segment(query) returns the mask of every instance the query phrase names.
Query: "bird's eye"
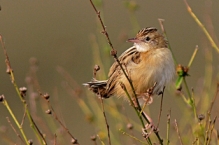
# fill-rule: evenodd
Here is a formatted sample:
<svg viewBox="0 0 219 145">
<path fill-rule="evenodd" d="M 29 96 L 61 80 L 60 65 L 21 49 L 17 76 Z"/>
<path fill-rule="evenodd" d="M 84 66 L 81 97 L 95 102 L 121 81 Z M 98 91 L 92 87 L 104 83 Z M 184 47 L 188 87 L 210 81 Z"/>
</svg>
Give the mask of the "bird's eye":
<svg viewBox="0 0 219 145">
<path fill-rule="evenodd" d="M 150 40 L 150 37 L 146 37 L 145 40 L 148 41 Z"/>
</svg>

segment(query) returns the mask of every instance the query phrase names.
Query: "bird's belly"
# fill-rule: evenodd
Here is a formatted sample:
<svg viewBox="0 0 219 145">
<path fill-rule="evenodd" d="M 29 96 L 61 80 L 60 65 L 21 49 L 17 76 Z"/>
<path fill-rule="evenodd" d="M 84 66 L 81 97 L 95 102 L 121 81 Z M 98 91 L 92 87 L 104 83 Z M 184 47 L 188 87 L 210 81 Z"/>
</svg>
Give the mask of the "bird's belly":
<svg viewBox="0 0 219 145">
<path fill-rule="evenodd" d="M 134 70 L 137 72 L 133 72 L 131 75 L 131 78 L 134 86 L 137 93 L 144 93 L 148 90 L 147 89 L 151 88 L 156 84 L 154 92 L 156 92 L 162 89 L 161 86 L 162 88 L 165 84 L 165 78 L 162 77 L 166 77 L 161 73 L 163 69 L 151 67 L 149 68 L 142 69 L 138 69 Z"/>
</svg>

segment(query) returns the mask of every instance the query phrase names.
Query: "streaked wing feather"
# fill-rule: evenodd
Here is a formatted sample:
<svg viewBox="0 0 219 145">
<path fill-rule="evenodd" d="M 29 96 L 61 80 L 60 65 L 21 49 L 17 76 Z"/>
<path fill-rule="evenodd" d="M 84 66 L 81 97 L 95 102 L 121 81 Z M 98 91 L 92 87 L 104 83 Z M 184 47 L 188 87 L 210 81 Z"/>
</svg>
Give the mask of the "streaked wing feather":
<svg viewBox="0 0 219 145">
<path fill-rule="evenodd" d="M 136 47 L 132 46 L 134 47 L 132 47 L 128 49 L 120 55 L 120 57 L 118 58 L 121 63 L 122 61 L 122 65 L 127 66 L 128 63 L 133 62 L 137 64 L 140 62 L 139 55 L 140 57 L 140 53 L 137 51 Z M 110 78 L 118 68 L 116 67 L 119 67 L 118 63 L 116 62 L 114 62 L 109 71 L 108 76 Z M 119 68 L 119 69 L 120 70 L 122 68 Z"/>
<path fill-rule="evenodd" d="M 117 82 L 119 79 L 120 75 L 122 75 L 123 74 L 119 65 L 117 62 L 114 62 L 110 69 L 108 76 L 109 78 L 107 82 L 107 88 L 106 86 L 108 94 L 108 95 L 112 95 L 116 90 L 114 89 L 116 84 L 119 82 Z M 123 65 L 124 69 L 128 69 L 124 66 L 128 66 L 129 63 L 134 63 L 138 64 L 141 60 L 140 59 L 140 54 L 137 50 L 136 47 L 132 46 L 134 47 L 132 47 L 128 49 L 124 52 L 123 52 L 119 58 L 118 58 L 121 63 L 122 61 L 122 67 Z"/>
</svg>

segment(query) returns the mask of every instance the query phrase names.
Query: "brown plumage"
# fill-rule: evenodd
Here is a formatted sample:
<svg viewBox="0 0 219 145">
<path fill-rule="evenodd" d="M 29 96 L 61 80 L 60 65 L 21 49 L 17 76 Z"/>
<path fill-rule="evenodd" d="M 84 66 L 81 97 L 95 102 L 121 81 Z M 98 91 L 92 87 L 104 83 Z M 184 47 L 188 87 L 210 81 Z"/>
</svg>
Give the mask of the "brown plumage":
<svg viewBox="0 0 219 145">
<path fill-rule="evenodd" d="M 156 28 L 151 27 L 145 28 L 141 30 L 137 33 L 136 37 L 128 40 L 130 42 L 134 42 L 134 46 L 130 48 L 123 52 L 119 58 L 119 60 L 128 75 L 131 79 L 135 90 L 138 95 L 145 93 L 149 88 L 153 87 L 154 83 L 158 83 L 157 84 L 154 89 L 153 94 L 158 94 L 168 82 L 170 82 L 174 76 L 175 70 L 174 64 L 171 52 L 167 47 L 167 42 L 162 35 L 158 32 Z M 125 91 L 121 88 L 120 83 L 122 82 L 126 87 L 129 93 L 129 94 L 133 95 L 132 90 L 128 81 L 117 62 L 114 62 L 109 70 L 108 79 L 103 81 L 94 80 L 90 82 L 83 84 L 86 86 L 96 94 L 102 96 L 100 97 L 108 98 L 111 96 L 126 97 Z"/>
</svg>

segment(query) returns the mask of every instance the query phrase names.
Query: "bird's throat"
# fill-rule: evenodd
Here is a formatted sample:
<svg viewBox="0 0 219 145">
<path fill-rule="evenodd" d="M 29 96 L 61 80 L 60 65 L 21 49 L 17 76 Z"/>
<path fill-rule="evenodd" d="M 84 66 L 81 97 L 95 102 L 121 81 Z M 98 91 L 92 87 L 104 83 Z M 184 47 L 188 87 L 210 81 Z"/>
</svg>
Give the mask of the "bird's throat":
<svg viewBox="0 0 219 145">
<path fill-rule="evenodd" d="M 145 52 L 149 50 L 150 49 L 148 45 L 146 45 L 143 43 L 134 43 L 135 48 L 136 46 L 137 51 L 141 52 Z"/>
</svg>

